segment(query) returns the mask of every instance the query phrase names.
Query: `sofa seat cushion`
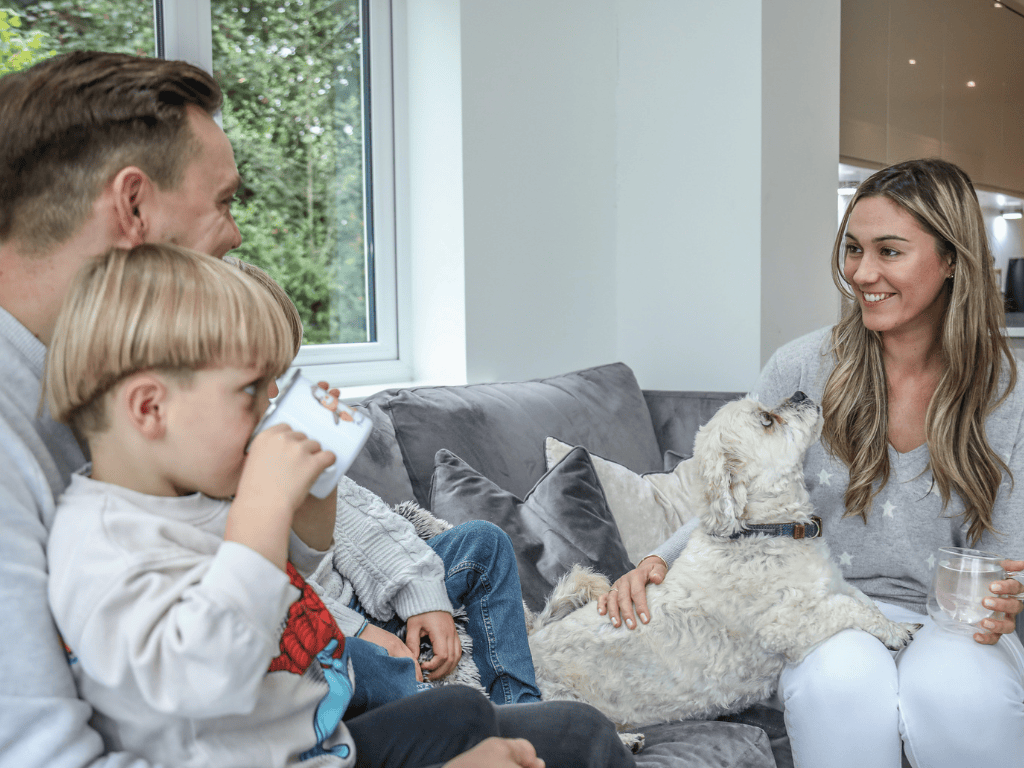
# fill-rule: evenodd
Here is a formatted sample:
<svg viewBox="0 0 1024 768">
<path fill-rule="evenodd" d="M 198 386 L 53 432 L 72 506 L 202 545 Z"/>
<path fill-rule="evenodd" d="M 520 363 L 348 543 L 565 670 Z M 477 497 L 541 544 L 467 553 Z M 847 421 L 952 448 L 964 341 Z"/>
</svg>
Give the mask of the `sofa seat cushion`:
<svg viewBox="0 0 1024 768">
<path fill-rule="evenodd" d="M 636 473 L 626 467 L 592 453 L 591 459 L 630 560 L 635 564 L 658 547 L 693 516 L 696 506 L 690 495 L 692 489 L 699 486 L 693 479 L 696 468 L 692 460 L 680 462 L 673 471 L 664 472 Z M 562 461 L 575 447 L 549 436 L 545 442 L 546 463 L 549 468 Z"/>
<path fill-rule="evenodd" d="M 575 445 L 582 445 L 637 472 L 661 470 L 663 460 L 644 396 L 631 370 L 621 362 L 545 379 L 523 382 L 416 388 L 386 393 L 372 398 L 390 418 L 417 502 L 427 507 L 435 454 L 441 449 L 450 450 L 504 490 L 523 498 L 545 471 L 543 440 L 548 434 Z"/>
<path fill-rule="evenodd" d="M 637 728 L 646 738 L 644 749 L 636 756 L 636 766 L 641 768 L 776 768 L 772 747 L 766 732 L 752 725 L 711 721 L 676 721 Z"/>
<path fill-rule="evenodd" d="M 455 525 L 474 519 L 487 520 L 499 526 L 510 536 L 515 550 L 524 600 L 532 611 L 539 611 L 559 578 L 575 564 L 587 565 L 615 580 L 632 567 L 604 496 L 593 465 L 584 449 L 574 450 L 542 477 L 522 499 L 498 486 L 450 451 L 441 449 L 437 454 L 429 503 L 431 513 Z"/>
</svg>

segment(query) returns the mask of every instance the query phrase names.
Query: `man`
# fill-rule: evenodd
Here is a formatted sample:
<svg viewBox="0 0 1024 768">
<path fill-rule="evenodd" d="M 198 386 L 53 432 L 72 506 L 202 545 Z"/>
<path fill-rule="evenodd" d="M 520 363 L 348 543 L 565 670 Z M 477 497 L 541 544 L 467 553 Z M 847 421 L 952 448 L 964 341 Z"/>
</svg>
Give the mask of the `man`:
<svg viewBox="0 0 1024 768">
<path fill-rule="evenodd" d="M 145 242 L 171 242 L 219 257 L 240 244 L 240 234 L 230 210 L 239 179 L 230 142 L 212 118 L 223 100 L 219 87 L 208 74 L 186 63 L 93 52 L 76 52 L 49 59 L 28 70 L 0 78 L 0 486 L 0 758 L 0 766 L 63 768 L 145 768 L 145 762 L 124 753 L 108 754 L 98 734 L 88 726 L 92 710 L 78 698 L 64 649 L 48 610 L 45 547 L 56 499 L 87 458 L 72 432 L 39 410 L 40 386 L 46 350 L 67 285 L 83 261 L 114 246 L 127 248 Z M 372 712 L 349 721 L 360 761 L 387 753 L 393 761 L 442 761 L 468 748 L 457 760 L 460 766 L 541 766 L 532 746 L 522 740 L 484 739 L 491 736 L 524 736 L 538 744 L 551 742 L 575 725 L 581 752 L 615 735 L 606 720 L 583 708 L 545 709 L 548 705 L 494 708 L 480 698 L 458 702 L 481 712 L 476 730 L 430 704 L 466 694 L 450 688 L 397 702 L 378 716 Z M 549 713 L 544 724 L 530 712 L 536 706 Z M 623 764 L 621 757 L 609 751 L 608 764 Z M 601 760 L 586 758 L 580 764 L 605 765 Z"/>
</svg>

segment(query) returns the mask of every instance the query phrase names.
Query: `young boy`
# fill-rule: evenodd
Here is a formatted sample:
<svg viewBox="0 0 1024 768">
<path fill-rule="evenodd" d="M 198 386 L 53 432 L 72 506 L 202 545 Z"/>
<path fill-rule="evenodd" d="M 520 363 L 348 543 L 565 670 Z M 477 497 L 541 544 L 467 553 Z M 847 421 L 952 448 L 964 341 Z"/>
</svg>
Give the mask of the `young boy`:
<svg viewBox="0 0 1024 768">
<path fill-rule="evenodd" d="M 352 765 L 352 742 L 340 721 L 353 691 L 343 635 L 304 579 L 320 563 L 333 538 L 333 515 L 323 516 L 307 490 L 335 457 L 284 424 L 260 433 L 246 451 L 252 431 L 269 402 L 268 390 L 293 360 L 294 341 L 283 309 L 266 290 L 232 266 L 173 246 L 141 246 L 130 251 L 113 250 L 82 270 L 59 316 L 47 363 L 46 390 L 52 414 L 73 424 L 89 444 L 93 462 L 76 475 L 60 501 L 48 551 L 51 605 L 71 656 L 82 696 L 93 704 L 108 747 L 131 751 L 167 765 L 283 765 L 306 759 L 317 765 Z"/>
<path fill-rule="evenodd" d="M 258 274 L 171 246 L 140 246 L 129 252 L 114 250 L 87 266 L 73 284 L 58 319 L 47 363 L 46 392 L 54 417 L 72 424 L 90 445 L 93 463 L 74 476 L 59 505 L 48 551 L 52 608 L 70 652 L 82 696 L 92 703 L 109 748 L 127 749 L 168 765 L 282 765 L 307 758 L 324 765 L 349 765 L 353 751 L 341 718 L 418 691 L 412 658 L 395 659 L 377 645 L 371 630 L 402 641 L 355 613 L 356 629 L 366 639 L 346 638 L 312 587 L 304 581 L 332 547 L 332 532 L 365 555 L 341 570 L 358 582 L 383 569 L 371 561 L 393 544 L 379 532 L 401 519 L 385 509 L 376 523 L 353 504 L 341 504 L 337 529 L 333 495 L 322 501 L 307 495 L 310 485 L 335 457 L 282 424 L 248 441 L 275 388 L 272 381 L 286 370 L 301 340 L 301 323 L 280 287 Z M 476 598 L 442 573 L 439 580 L 454 602 L 487 610 L 491 593 Z M 466 538 L 501 555 L 501 548 L 469 534 L 452 551 L 466 553 Z M 368 599 L 382 615 L 382 597 L 396 593 L 377 588 Z M 358 706 L 345 711 L 353 694 L 352 667 L 356 670 Z M 509 574 L 498 558 L 488 568 L 500 578 Z M 506 675 L 492 676 L 491 687 L 507 690 Z M 335 616 L 350 609 L 331 604 Z"/>
</svg>

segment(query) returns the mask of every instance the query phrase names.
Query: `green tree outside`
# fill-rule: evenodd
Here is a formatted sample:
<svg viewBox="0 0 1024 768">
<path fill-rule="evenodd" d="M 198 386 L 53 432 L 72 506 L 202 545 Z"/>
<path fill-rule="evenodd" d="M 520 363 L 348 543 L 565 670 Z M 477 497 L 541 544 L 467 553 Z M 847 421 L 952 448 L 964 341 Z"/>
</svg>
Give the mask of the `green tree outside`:
<svg viewBox="0 0 1024 768">
<path fill-rule="evenodd" d="M 234 0 L 212 0 L 214 75 L 226 93 L 222 124 L 233 144 L 243 183 L 233 210 L 244 241 L 236 255 L 268 270 L 297 305 L 305 327 L 306 344 L 368 342 L 366 252 L 364 221 L 361 33 L 358 0 L 285 0 L 245 3 Z M 0 14 L 0 71 L 19 70 L 59 51 L 87 48 L 153 56 L 155 41 L 152 3 L 138 0 L 11 0 L 13 8 Z"/>
</svg>

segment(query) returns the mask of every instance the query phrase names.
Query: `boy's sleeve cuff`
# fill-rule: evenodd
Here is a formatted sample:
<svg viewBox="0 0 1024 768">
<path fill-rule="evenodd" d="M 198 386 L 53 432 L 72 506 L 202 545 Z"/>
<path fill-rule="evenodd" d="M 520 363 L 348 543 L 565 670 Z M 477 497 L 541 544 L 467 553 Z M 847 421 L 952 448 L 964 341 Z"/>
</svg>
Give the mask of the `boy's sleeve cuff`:
<svg viewBox="0 0 1024 768">
<path fill-rule="evenodd" d="M 308 579 L 317 569 L 324 558 L 332 550 L 321 551 L 311 548 L 296 535 L 294 531 L 291 530 L 289 544 L 289 559 L 303 578 Z"/>
<path fill-rule="evenodd" d="M 407 620 L 411 616 L 434 611 L 454 612 L 443 581 L 412 581 L 396 594 L 393 603 L 394 610 L 403 620 Z"/>
</svg>

